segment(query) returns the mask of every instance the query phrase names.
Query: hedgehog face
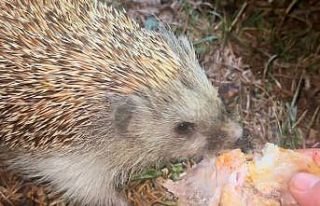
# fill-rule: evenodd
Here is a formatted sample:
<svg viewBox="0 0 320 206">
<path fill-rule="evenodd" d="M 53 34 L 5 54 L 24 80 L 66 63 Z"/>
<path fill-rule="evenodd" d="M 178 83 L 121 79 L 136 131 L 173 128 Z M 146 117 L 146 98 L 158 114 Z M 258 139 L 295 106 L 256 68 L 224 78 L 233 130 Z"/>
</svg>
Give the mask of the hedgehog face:
<svg viewBox="0 0 320 206">
<path fill-rule="evenodd" d="M 134 139 L 140 147 L 149 150 L 150 155 L 161 156 L 165 158 L 173 158 L 200 155 L 209 150 L 216 151 L 225 148 L 229 148 L 233 147 L 235 142 L 242 134 L 242 130 L 240 126 L 229 119 L 221 101 L 217 95 L 214 88 L 210 85 L 204 90 L 187 87 L 179 81 L 170 86 L 170 90 L 165 89 L 162 91 L 159 90 L 145 93 L 145 95 L 135 95 L 128 97 L 126 101 L 119 107 L 115 113 L 115 125 L 119 135 L 123 138 Z M 162 153 L 166 150 L 166 154 Z"/>
<path fill-rule="evenodd" d="M 163 156 L 171 158 L 190 156 L 200 154 L 207 150 L 217 150 L 233 146 L 236 141 L 242 134 L 242 128 L 230 120 L 219 97 L 217 91 L 212 85 L 207 78 L 204 71 L 200 66 L 196 58 L 193 47 L 185 37 L 176 38 L 172 32 L 162 28 L 160 31 L 157 41 L 162 43 L 159 46 L 152 42 L 144 49 L 152 53 L 152 57 L 139 57 L 146 60 L 142 66 L 143 74 L 149 74 L 142 77 L 144 84 L 139 84 L 137 89 L 127 97 L 126 101 L 123 101 L 115 113 L 115 123 L 117 134 L 123 138 L 134 139 L 137 149 L 142 148 L 155 157 L 159 157 Z M 162 153 L 166 150 L 166 154 Z"/>
<path fill-rule="evenodd" d="M 171 121 L 171 135 L 176 139 L 185 140 L 185 144 L 181 147 L 184 151 L 192 153 L 200 153 L 208 150 L 211 152 L 234 147 L 236 142 L 242 135 L 242 128 L 236 123 L 231 120 L 223 105 L 221 100 L 217 95 L 214 88 L 209 84 L 207 88 L 199 87 L 188 87 L 180 88 L 180 93 L 177 92 L 176 95 L 180 96 L 179 100 L 167 106 L 169 108 L 168 115 L 164 118 L 164 122 Z"/>
</svg>

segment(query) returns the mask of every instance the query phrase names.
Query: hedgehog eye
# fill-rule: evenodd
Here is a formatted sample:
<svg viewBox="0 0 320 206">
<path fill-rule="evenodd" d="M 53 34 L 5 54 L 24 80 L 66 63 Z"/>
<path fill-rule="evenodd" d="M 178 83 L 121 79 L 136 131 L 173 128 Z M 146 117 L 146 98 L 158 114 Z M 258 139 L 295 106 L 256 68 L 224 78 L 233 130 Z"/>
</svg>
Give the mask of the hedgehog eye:
<svg viewBox="0 0 320 206">
<path fill-rule="evenodd" d="M 195 127 L 195 124 L 190 122 L 182 122 L 178 124 L 175 129 L 176 133 L 180 134 L 181 135 L 185 135 L 189 134 L 194 131 Z"/>
</svg>

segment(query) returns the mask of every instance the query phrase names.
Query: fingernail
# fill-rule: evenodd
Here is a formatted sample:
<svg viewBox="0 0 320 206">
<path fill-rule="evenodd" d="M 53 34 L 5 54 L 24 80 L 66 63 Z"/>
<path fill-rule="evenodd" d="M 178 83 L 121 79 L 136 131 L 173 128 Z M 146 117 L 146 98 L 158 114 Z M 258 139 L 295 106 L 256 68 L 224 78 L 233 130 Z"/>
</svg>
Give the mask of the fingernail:
<svg viewBox="0 0 320 206">
<path fill-rule="evenodd" d="M 318 151 L 314 151 L 313 154 L 313 159 L 315 163 L 319 166 L 320 166 L 320 151 L 316 150 Z"/>
<path fill-rule="evenodd" d="M 295 175 L 291 182 L 291 188 L 293 189 L 301 192 L 305 192 L 311 189 L 319 180 L 316 176 L 306 173 L 300 173 L 296 175 Z"/>
</svg>

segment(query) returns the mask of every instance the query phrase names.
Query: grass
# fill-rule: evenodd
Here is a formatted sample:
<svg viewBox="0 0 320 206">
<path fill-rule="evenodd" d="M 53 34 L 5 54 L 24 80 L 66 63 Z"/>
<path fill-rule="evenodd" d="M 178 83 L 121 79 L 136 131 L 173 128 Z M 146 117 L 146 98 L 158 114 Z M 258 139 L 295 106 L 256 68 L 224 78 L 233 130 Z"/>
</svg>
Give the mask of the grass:
<svg viewBox="0 0 320 206">
<path fill-rule="evenodd" d="M 320 32 L 318 23 L 310 19 L 320 15 L 310 12 L 310 5 L 302 1 L 276 1 L 271 4 L 260 1 L 241 1 L 235 6 L 237 11 L 232 14 L 225 13 L 224 21 L 223 25 L 230 25 L 221 27 L 222 32 L 225 33 L 226 41 L 237 47 L 238 52 L 246 63 L 250 65 L 255 75 L 263 81 L 262 85 L 268 97 L 276 92 L 283 92 L 280 90 L 290 90 L 290 94 L 285 98 L 275 95 L 278 100 L 283 102 L 281 107 L 281 119 L 278 118 L 277 143 L 284 147 L 295 148 L 302 147 L 306 134 L 302 134 L 299 130 L 299 126 L 302 121 L 297 124 L 297 121 L 300 117 L 304 108 L 299 107 L 299 102 L 301 98 L 300 92 L 304 92 L 304 85 L 292 86 L 292 82 L 302 81 L 298 75 L 293 75 L 292 69 L 300 75 L 305 72 L 314 76 L 315 81 L 320 80 L 319 71 L 319 36 Z M 279 78 L 279 73 L 285 74 L 290 78 L 289 81 Z M 319 8 L 319 3 L 314 2 L 313 9 Z M 300 14 L 309 14 L 304 16 Z"/>
</svg>

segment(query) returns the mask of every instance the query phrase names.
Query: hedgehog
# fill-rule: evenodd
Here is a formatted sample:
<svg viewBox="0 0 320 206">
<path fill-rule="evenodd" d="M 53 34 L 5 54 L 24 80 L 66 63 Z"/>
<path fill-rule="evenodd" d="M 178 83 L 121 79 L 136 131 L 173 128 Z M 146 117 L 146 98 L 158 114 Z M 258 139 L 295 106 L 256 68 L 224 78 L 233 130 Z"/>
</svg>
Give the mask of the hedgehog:
<svg viewBox="0 0 320 206">
<path fill-rule="evenodd" d="M 120 192 L 132 175 L 148 167 L 157 165 L 181 158 L 199 156 L 233 147 L 242 134 L 242 128 L 227 112 L 216 89 L 209 80 L 198 62 L 192 45 L 185 36 L 176 37 L 167 26 L 161 26 L 156 30 L 146 30 L 128 17 L 124 11 L 118 11 L 99 1 L 87 0 L 5 0 L 0 3 L 0 157 L 9 168 L 21 172 L 25 177 L 50 184 L 56 192 L 61 192 L 68 201 L 76 202 L 80 205 L 128 205 L 127 201 Z"/>
</svg>

